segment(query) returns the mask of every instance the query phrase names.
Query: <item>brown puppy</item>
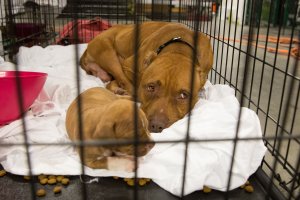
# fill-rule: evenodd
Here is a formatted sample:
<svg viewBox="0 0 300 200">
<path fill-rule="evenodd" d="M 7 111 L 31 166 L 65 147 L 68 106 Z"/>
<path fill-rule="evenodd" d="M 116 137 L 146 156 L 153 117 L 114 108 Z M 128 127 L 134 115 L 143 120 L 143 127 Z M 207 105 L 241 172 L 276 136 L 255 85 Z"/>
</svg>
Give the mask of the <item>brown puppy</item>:
<svg viewBox="0 0 300 200">
<path fill-rule="evenodd" d="M 209 39 L 203 33 L 198 33 L 196 61 L 194 69 L 192 65 L 194 47 L 194 32 L 183 25 L 178 23 L 158 22 L 147 22 L 139 25 L 138 62 L 137 76 L 138 94 L 139 100 L 146 115 L 149 121 L 149 129 L 153 132 L 160 132 L 185 115 L 189 112 L 189 102 L 191 98 L 192 108 L 198 99 L 198 93 L 205 84 L 207 75 L 212 66 L 213 56 Z M 132 94 L 133 89 L 132 86 L 134 74 L 134 57 L 135 25 L 116 25 L 93 39 L 88 45 L 87 49 L 81 58 L 81 67 L 87 71 L 87 73 L 97 76 L 104 81 L 111 81 L 106 87 L 116 93 L 127 93 Z M 194 87 L 192 92 L 190 87 L 193 73 L 194 79 Z"/>
<path fill-rule="evenodd" d="M 121 139 L 134 139 L 135 135 L 134 126 L 134 104 L 131 100 L 124 99 L 103 88 L 92 88 L 80 94 L 81 102 L 81 117 L 83 129 L 83 141 L 104 140 L 108 139 L 117 141 Z M 132 158 L 134 154 L 134 145 L 116 145 L 114 146 L 84 146 L 84 164 L 92 168 L 97 168 L 121 171 L 134 171 L 134 162 Z M 66 126 L 68 134 L 71 140 L 75 141 L 79 140 L 78 96 L 71 104 L 67 111 L 66 120 Z M 149 131 L 147 130 L 148 122 L 145 115 L 141 109 L 138 109 L 138 136 L 140 141 L 151 142 Z M 153 143 L 147 144 L 139 145 L 137 149 L 138 156 L 143 156 L 148 153 L 153 146 Z"/>
</svg>

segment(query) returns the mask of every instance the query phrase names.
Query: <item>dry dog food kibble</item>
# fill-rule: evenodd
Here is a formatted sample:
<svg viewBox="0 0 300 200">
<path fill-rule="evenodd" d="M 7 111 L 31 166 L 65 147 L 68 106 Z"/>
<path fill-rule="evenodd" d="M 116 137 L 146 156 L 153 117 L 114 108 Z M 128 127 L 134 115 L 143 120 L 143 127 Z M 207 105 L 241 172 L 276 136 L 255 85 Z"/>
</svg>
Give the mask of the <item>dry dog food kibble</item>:
<svg viewBox="0 0 300 200">
<path fill-rule="evenodd" d="M 50 178 L 52 179 L 48 179 L 48 184 L 52 185 L 55 184 L 57 183 L 55 182 L 57 182 L 55 178 Z"/>
<path fill-rule="evenodd" d="M 48 178 L 42 178 L 44 179 L 40 179 L 40 184 L 44 185 L 48 183 Z"/>
<path fill-rule="evenodd" d="M 46 178 L 47 178 L 47 176 L 42 174 L 38 176 L 39 181 L 40 180 Z"/>
<path fill-rule="evenodd" d="M 49 174 L 48 179 L 56 179 L 56 176 L 54 175 L 50 175 Z"/>
<path fill-rule="evenodd" d="M 38 197 L 42 197 L 46 195 L 46 191 L 44 189 L 41 189 L 37 190 L 36 194 Z"/>
<path fill-rule="evenodd" d="M 140 186 L 143 186 L 148 182 L 144 179 L 139 179 L 138 183 L 139 183 Z"/>
<path fill-rule="evenodd" d="M 127 184 L 130 186 L 134 186 L 134 179 L 131 179 L 127 181 Z"/>
<path fill-rule="evenodd" d="M 151 181 L 151 179 L 147 178 L 140 178 L 138 179 L 138 183 L 140 186 L 144 186 L 146 183 Z M 133 178 L 124 178 L 124 181 L 130 186 L 134 186 L 135 182 Z"/>
<path fill-rule="evenodd" d="M 203 192 L 205 193 L 209 193 L 213 190 L 212 189 L 206 186 L 203 187 Z"/>
<path fill-rule="evenodd" d="M 6 175 L 6 171 L 4 170 L 0 170 L 0 177 L 2 177 Z"/>
<path fill-rule="evenodd" d="M 245 189 L 245 191 L 249 193 L 253 193 L 254 191 L 254 189 L 252 185 L 246 185 L 244 189 Z"/>
<path fill-rule="evenodd" d="M 61 186 L 57 186 L 55 187 L 54 187 L 53 191 L 55 194 L 60 193 L 61 193 L 62 189 L 62 187 Z"/>
<path fill-rule="evenodd" d="M 68 185 L 69 183 L 69 179 L 67 178 L 63 178 L 61 181 L 62 184 L 64 185 Z"/>
<path fill-rule="evenodd" d="M 59 176 L 56 177 L 57 182 L 61 182 L 64 177 L 64 176 L 59 175 Z"/>
</svg>

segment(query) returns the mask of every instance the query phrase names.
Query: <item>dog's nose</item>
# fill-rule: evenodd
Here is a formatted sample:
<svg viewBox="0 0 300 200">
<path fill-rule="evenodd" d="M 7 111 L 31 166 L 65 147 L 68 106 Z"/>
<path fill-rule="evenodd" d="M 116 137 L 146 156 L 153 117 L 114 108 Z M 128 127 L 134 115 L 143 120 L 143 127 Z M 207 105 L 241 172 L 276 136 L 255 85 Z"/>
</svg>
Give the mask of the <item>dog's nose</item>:
<svg viewBox="0 0 300 200">
<path fill-rule="evenodd" d="M 149 124 L 149 128 L 150 132 L 157 133 L 163 132 L 162 131 L 165 127 L 166 129 L 169 120 L 164 116 L 157 116 L 150 119 Z"/>
</svg>

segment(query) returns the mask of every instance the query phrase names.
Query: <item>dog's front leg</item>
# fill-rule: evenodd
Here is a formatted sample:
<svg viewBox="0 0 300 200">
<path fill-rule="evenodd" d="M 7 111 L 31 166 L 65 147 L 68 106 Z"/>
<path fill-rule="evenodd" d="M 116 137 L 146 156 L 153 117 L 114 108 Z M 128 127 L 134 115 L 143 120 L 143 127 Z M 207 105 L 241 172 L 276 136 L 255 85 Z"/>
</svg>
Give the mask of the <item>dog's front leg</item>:
<svg viewBox="0 0 300 200">
<path fill-rule="evenodd" d="M 85 160 L 84 164 L 89 167 L 93 169 L 105 169 L 113 171 L 118 171 L 133 172 L 134 170 L 134 160 L 130 158 L 124 157 L 104 157 L 98 158 L 95 157 L 86 159 Z"/>
<path fill-rule="evenodd" d="M 103 157 L 99 159 L 96 157 L 94 157 L 90 158 L 92 157 L 85 159 L 84 164 L 85 165 L 93 169 L 108 169 L 107 158 L 108 157 Z"/>
<path fill-rule="evenodd" d="M 130 93 L 128 93 L 128 91 L 124 89 L 119 86 L 116 80 L 111 81 L 109 84 L 107 84 L 106 88 L 111 91 L 112 91 L 116 94 L 121 95 L 130 95 Z"/>
</svg>

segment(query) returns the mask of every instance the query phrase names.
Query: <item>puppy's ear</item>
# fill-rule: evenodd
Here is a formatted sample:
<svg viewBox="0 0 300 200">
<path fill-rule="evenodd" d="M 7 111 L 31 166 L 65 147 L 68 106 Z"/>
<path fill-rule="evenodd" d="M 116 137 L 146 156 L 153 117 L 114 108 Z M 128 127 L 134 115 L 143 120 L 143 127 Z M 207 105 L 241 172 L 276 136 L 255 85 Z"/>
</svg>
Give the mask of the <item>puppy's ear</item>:
<svg viewBox="0 0 300 200">
<path fill-rule="evenodd" d="M 144 68 L 148 67 L 151 63 L 157 56 L 157 53 L 153 51 L 148 51 L 150 52 L 147 52 L 143 62 Z"/>
<path fill-rule="evenodd" d="M 99 139 L 115 139 L 115 125 L 114 123 L 110 121 L 106 121 L 106 122 L 99 123 L 96 127 L 93 134 L 92 138 Z"/>
</svg>

